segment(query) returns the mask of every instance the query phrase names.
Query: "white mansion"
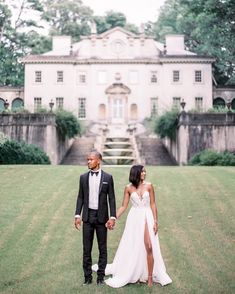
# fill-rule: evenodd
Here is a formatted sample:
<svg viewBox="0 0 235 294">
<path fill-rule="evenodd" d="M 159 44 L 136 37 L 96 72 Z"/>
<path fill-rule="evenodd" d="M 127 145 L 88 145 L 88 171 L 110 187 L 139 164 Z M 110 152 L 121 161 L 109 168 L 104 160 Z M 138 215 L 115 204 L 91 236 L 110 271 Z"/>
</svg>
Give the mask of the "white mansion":
<svg viewBox="0 0 235 294">
<path fill-rule="evenodd" d="M 24 105 L 27 110 L 34 111 L 39 107 L 48 107 L 49 103 L 54 102 L 54 107 L 60 107 L 71 111 L 83 120 L 97 122 L 106 122 L 110 124 L 140 121 L 147 117 L 161 113 L 175 105 L 179 106 L 182 101 L 186 102 L 186 110 L 194 109 L 205 110 L 213 106 L 212 66 L 213 58 L 205 56 L 199 56 L 184 49 L 184 35 L 166 35 L 165 45 L 142 34 L 136 35 L 119 27 L 116 27 L 98 35 L 94 27 L 91 35 L 82 37 L 80 42 L 72 44 L 70 36 L 59 36 L 53 37 L 53 47 L 51 51 L 41 55 L 29 55 L 22 60 L 25 65 Z"/>
</svg>

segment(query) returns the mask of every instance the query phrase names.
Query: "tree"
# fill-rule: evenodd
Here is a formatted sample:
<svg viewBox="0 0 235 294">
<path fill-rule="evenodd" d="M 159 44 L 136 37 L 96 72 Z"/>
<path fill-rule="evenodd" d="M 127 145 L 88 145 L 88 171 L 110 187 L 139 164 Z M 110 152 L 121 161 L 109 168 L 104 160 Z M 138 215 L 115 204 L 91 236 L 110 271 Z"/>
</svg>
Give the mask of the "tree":
<svg viewBox="0 0 235 294">
<path fill-rule="evenodd" d="M 157 22 L 155 23 L 153 31 L 157 39 L 162 41 L 165 34 L 170 33 L 179 33 L 185 35 L 186 46 L 191 50 L 199 54 L 208 55 L 212 56 L 216 58 L 216 62 L 214 65 L 214 74 L 217 82 L 223 84 L 235 74 L 235 20 L 234 0 L 167 0 L 161 11 Z"/>
<path fill-rule="evenodd" d="M 120 12 L 108 11 L 105 16 L 94 16 L 93 19 L 97 26 L 97 33 L 100 34 L 108 30 L 118 26 L 121 27 L 122 27 L 132 32 L 137 34 L 139 32 L 137 26 L 133 25 L 135 24 L 127 23 L 126 18 L 126 16 L 122 13 Z"/>
<path fill-rule="evenodd" d="M 22 57 L 21 53 L 16 51 L 16 43 L 14 39 L 15 37 L 15 31 L 11 25 L 11 12 L 9 8 L 4 4 L 0 4 L 0 85 L 21 85 L 23 82 L 23 69 L 21 65 L 19 65 L 17 60 L 21 55 Z"/>
<path fill-rule="evenodd" d="M 40 0 L 25 0 L 17 1 L 8 0 L 8 4 L 4 4 L 5 1 L 0 4 L 0 85 L 21 86 L 24 82 L 24 66 L 18 62 L 20 58 L 30 52 L 43 52 L 43 48 L 39 48 L 40 41 L 46 49 L 48 47 L 46 37 L 42 37 L 32 29 L 39 28 L 38 22 L 28 16 L 33 14 L 32 10 L 36 12 L 40 15 L 42 11 L 42 6 Z M 12 13 L 13 9 L 15 16 L 13 20 Z M 33 35 L 35 39 L 31 39 Z"/>
<path fill-rule="evenodd" d="M 117 26 L 124 27 L 126 24 L 126 17 L 123 13 L 119 12 L 115 12 L 111 10 L 107 12 L 105 17 L 106 21 L 110 26 L 110 28 L 113 28 Z"/>
<path fill-rule="evenodd" d="M 50 35 L 68 35 L 72 36 L 75 41 L 79 41 L 81 35 L 86 35 L 90 33 L 90 23 L 92 20 L 92 10 L 88 7 L 83 5 L 82 1 L 76 0 L 44 0 L 45 10 L 43 14 L 43 19 L 49 23 L 50 27 Z"/>
</svg>

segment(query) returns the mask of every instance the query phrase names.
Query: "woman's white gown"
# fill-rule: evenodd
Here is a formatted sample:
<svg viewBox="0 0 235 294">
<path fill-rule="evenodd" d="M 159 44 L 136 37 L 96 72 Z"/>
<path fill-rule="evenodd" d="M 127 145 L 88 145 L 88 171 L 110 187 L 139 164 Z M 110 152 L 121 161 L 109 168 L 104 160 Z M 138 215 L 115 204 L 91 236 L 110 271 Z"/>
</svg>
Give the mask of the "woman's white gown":
<svg viewBox="0 0 235 294">
<path fill-rule="evenodd" d="M 112 264 L 107 264 L 105 272 L 106 275 L 113 275 L 105 281 L 106 284 L 114 288 L 118 288 L 130 283 L 136 283 L 138 280 L 143 282 L 148 280 L 147 255 L 144 242 L 144 237 L 145 223 L 147 222 L 152 246 L 154 262 L 153 275 L 153 282 L 159 283 L 163 286 L 173 282 L 166 272 L 165 265 L 161 254 L 158 235 L 155 235 L 153 230 L 154 222 L 152 211 L 150 207 L 150 199 L 149 192 L 145 191 L 141 199 L 136 191 L 131 194 L 130 198 L 132 205 L 127 217 L 125 228 Z M 97 271 L 97 265 L 93 265 L 93 270 Z"/>
</svg>

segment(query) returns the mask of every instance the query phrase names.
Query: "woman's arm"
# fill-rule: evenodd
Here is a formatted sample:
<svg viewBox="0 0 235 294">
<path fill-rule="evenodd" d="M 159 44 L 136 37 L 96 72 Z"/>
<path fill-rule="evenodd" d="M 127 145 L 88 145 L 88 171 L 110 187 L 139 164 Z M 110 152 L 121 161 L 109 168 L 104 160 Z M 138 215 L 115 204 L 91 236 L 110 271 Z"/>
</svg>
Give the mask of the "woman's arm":
<svg viewBox="0 0 235 294">
<path fill-rule="evenodd" d="M 124 195 L 122 205 L 118 210 L 117 213 L 117 219 L 122 215 L 128 206 L 129 201 L 130 197 L 130 195 L 128 187 L 126 186 L 124 191 Z"/>
<path fill-rule="evenodd" d="M 155 194 L 154 189 L 152 184 L 150 184 L 150 206 L 153 214 L 154 222 L 154 230 L 155 234 L 157 233 L 158 229 L 158 213 L 156 204 L 155 199 Z"/>
</svg>

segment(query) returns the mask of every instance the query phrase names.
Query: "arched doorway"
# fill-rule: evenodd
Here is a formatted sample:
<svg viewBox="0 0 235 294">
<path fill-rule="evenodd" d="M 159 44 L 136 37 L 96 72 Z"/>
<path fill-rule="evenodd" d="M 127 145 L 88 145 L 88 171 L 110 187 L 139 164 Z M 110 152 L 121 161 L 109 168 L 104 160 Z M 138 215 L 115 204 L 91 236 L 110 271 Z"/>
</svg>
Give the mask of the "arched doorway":
<svg viewBox="0 0 235 294">
<path fill-rule="evenodd" d="M 99 107 L 99 120 L 105 120 L 106 118 L 106 105 L 104 104 L 100 104 Z"/>
<path fill-rule="evenodd" d="M 132 105 L 131 103 L 130 112 L 130 119 L 133 120 L 137 120 L 138 116 L 138 111 L 137 104 L 133 103 Z"/>
<path fill-rule="evenodd" d="M 231 107 L 234 111 L 235 109 L 235 98 L 233 98 L 231 103 Z"/>
<path fill-rule="evenodd" d="M 110 123 L 115 124 L 122 124 L 127 122 L 128 120 L 128 110 L 127 105 L 128 95 L 129 95 L 131 91 L 130 90 L 127 86 L 122 83 L 113 83 L 112 85 L 107 88 L 105 92 L 108 96 L 108 118 Z"/>
<path fill-rule="evenodd" d="M 225 108 L 225 100 L 223 98 L 219 97 L 218 97 L 214 99 L 213 102 L 213 107 L 216 108 Z"/>
<path fill-rule="evenodd" d="M 4 101 L 5 103 L 4 99 L 0 98 L 0 112 L 4 111 L 5 107 L 4 106 Z"/>
<path fill-rule="evenodd" d="M 12 102 L 12 111 L 16 111 L 18 109 L 23 107 L 23 100 L 20 98 L 19 97 L 15 98 Z"/>
</svg>

